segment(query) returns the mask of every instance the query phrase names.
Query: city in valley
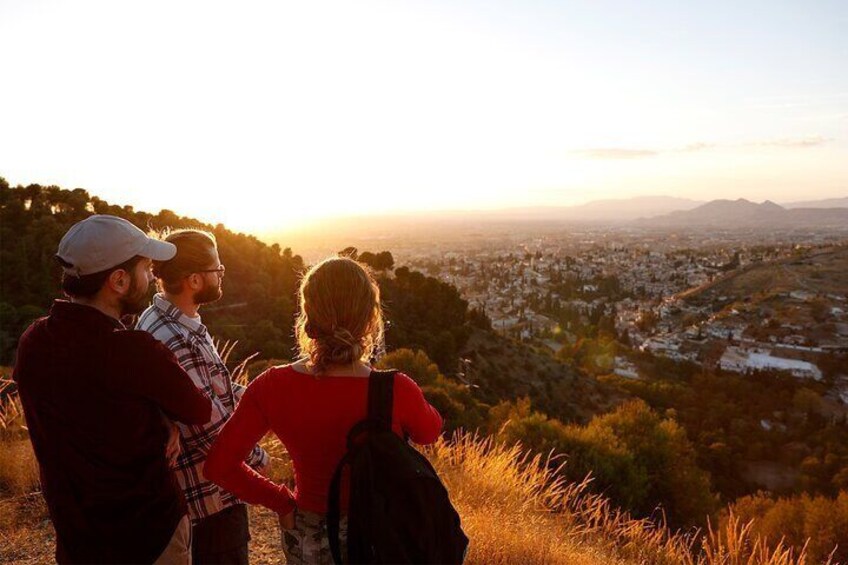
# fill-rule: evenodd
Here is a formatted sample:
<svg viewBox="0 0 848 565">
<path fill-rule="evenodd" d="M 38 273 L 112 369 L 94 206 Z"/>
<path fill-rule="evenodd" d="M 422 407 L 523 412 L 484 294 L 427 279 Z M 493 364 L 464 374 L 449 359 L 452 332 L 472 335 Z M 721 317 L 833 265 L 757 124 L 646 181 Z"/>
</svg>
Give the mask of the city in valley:
<svg viewBox="0 0 848 565">
<path fill-rule="evenodd" d="M 564 230 L 541 226 L 460 228 L 455 224 L 442 229 L 423 229 L 406 237 L 378 236 L 364 237 L 354 242 L 360 250 L 392 250 L 396 266 L 407 266 L 455 286 L 470 306 L 485 314 L 497 332 L 555 353 L 585 337 L 605 334 L 630 347 L 618 351 L 642 352 L 743 375 L 766 370 L 784 372 L 798 378 L 830 382 L 832 399 L 848 404 L 848 380 L 838 360 L 848 349 L 848 235 L 841 229 L 654 229 L 646 227 L 586 226 Z M 627 378 L 640 379 L 640 371 L 625 352 L 596 360 L 603 370 Z"/>
</svg>

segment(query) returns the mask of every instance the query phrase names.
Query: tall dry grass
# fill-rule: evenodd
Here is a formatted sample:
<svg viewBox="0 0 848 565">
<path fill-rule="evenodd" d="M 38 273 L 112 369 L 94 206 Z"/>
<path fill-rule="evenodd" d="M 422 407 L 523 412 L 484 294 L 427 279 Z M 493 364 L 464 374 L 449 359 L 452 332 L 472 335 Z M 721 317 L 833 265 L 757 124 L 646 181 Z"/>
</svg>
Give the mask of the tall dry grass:
<svg viewBox="0 0 848 565">
<path fill-rule="evenodd" d="M 525 564 L 612 565 L 619 564 L 664 565 L 809 565 L 805 551 L 795 552 L 781 541 L 776 546 L 752 534 L 751 525 L 731 516 L 721 529 L 711 527 L 705 532 L 678 533 L 648 519 L 635 519 L 602 496 L 589 491 L 590 478 L 580 483 L 567 482 L 552 463 L 564 457 L 553 453 L 546 457 L 523 450 L 519 445 L 507 446 L 474 434 L 459 432 L 449 439 L 442 438 L 435 444 L 423 449 L 444 482 L 461 517 L 464 530 L 471 541 L 467 558 L 469 564 Z M 277 480 L 292 481 L 291 461 L 281 443 L 272 434 L 263 439 L 262 444 L 272 457 L 271 477 Z M 252 356 L 232 371 L 234 381 L 247 384 L 245 368 Z M 236 343 L 225 342 L 220 348 L 225 362 Z"/>
<path fill-rule="evenodd" d="M 589 492 L 589 480 L 576 484 L 565 481 L 552 463 L 562 459 L 556 455 L 545 457 L 524 451 L 520 446 L 506 446 L 491 439 L 460 432 L 423 450 L 440 474 L 462 519 L 463 526 L 471 541 L 467 562 L 473 564 L 541 563 L 579 565 L 637 564 L 654 565 L 809 565 L 805 551 L 795 552 L 784 544 L 770 545 L 752 533 L 751 526 L 731 516 L 720 529 L 710 528 L 705 532 L 676 533 L 648 520 L 636 519 L 616 508 L 605 497 Z M 9 520 L 0 520 L 0 536 L 16 546 L 15 561 L 36 551 L 35 546 L 22 545 L 34 536 L 46 536 L 45 529 L 30 529 L 29 523 L 38 524 L 38 519 L 22 519 L 32 513 L 33 503 L 30 493 L 38 487 L 38 470 L 26 432 L 19 399 L 10 390 L 10 381 L 0 379 L 0 393 L 6 392 L 4 401 L 0 402 L 0 465 L 1 513 Z M 274 459 L 274 478 L 291 480 L 291 461 L 276 438 L 269 437 L 262 441 Z M 233 371 L 235 380 L 243 382 L 248 359 Z M 234 345 L 224 344 L 222 351 L 226 360 Z M 44 517 L 43 507 L 35 511 Z"/>
<path fill-rule="evenodd" d="M 751 535 L 751 524 L 731 518 L 721 530 L 709 529 L 705 532 L 675 533 L 648 520 L 634 519 L 627 513 L 613 507 L 607 499 L 589 492 L 587 483 L 567 483 L 550 464 L 552 459 L 526 453 L 518 446 L 509 447 L 472 434 L 458 433 L 449 440 L 443 439 L 424 450 L 443 479 L 462 518 L 463 526 L 471 540 L 468 563 L 553 563 L 598 565 L 616 563 L 707 565 L 808 565 L 805 552 L 796 553 L 781 543 L 770 548 L 766 541 Z"/>
<path fill-rule="evenodd" d="M 39 471 L 31 443 L 28 438 L 20 400 L 15 392 L 10 392 L 13 388 L 13 383 L 5 379 L 0 379 L 0 494 L 7 496 L 15 496 L 28 494 L 38 489 L 39 483 Z"/>
<path fill-rule="evenodd" d="M 23 412 L 18 396 L 14 391 L 14 383 L 9 379 L 4 378 L 7 368 L 0 368 L 0 439 L 26 432 L 26 428 L 24 423 Z"/>
</svg>

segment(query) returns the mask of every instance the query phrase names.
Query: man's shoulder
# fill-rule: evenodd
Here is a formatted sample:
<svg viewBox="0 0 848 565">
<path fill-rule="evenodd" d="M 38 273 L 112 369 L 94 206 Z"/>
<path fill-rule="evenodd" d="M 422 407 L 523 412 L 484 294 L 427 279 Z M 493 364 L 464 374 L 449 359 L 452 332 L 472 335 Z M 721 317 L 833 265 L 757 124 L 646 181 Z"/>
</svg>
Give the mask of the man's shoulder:
<svg viewBox="0 0 848 565">
<path fill-rule="evenodd" d="M 38 336 L 43 330 L 49 320 L 49 316 L 42 316 L 31 322 L 21 335 L 19 340 L 19 344 L 23 343 Z"/>
<path fill-rule="evenodd" d="M 43 352 L 54 347 L 57 338 L 45 329 L 48 321 L 48 317 L 42 317 L 32 322 L 24 331 L 18 341 L 15 355 L 16 359 L 15 366 L 18 367 L 23 359 L 36 358 L 43 355 Z"/>
<path fill-rule="evenodd" d="M 137 363 L 144 364 L 163 362 L 173 358 L 173 353 L 159 341 L 146 331 L 126 329 L 112 332 L 107 338 L 106 348 L 108 352 L 108 358 L 115 362 L 123 364 L 128 363 L 133 364 Z"/>
<path fill-rule="evenodd" d="M 116 331 L 111 333 L 108 338 L 112 347 L 139 350 L 155 350 L 161 348 L 163 344 L 150 333 L 146 331 L 138 329 L 126 329 Z"/>
<path fill-rule="evenodd" d="M 150 334 L 159 341 L 164 343 L 171 348 L 187 346 L 186 339 L 188 332 L 186 328 L 154 305 L 151 305 L 142 313 L 136 325 L 136 330 L 143 331 Z"/>
</svg>

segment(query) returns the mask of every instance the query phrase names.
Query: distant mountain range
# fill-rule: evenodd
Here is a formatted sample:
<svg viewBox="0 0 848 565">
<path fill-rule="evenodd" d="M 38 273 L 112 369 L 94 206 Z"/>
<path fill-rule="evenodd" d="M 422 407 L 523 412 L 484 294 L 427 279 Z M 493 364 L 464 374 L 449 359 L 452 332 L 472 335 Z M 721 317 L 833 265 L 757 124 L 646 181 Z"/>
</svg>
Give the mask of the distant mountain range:
<svg viewBox="0 0 848 565">
<path fill-rule="evenodd" d="M 827 201 L 796 203 L 790 208 L 782 206 L 768 200 L 759 204 L 741 198 L 736 200 L 714 200 L 692 209 L 675 211 L 667 214 L 637 220 L 634 224 L 644 227 L 688 227 L 725 229 L 750 227 L 763 228 L 801 228 L 806 227 L 829 228 L 845 228 L 848 224 L 848 199 L 832 199 Z M 820 202 L 829 202 L 844 203 L 844 207 L 828 207 Z"/>
<path fill-rule="evenodd" d="M 627 221 L 679 211 L 691 210 L 705 203 L 704 202 L 683 198 L 664 196 L 645 196 L 625 199 L 609 199 L 592 201 L 585 204 L 563 209 L 562 219 L 568 219 L 588 221 Z"/>
<path fill-rule="evenodd" d="M 811 201 L 793 202 L 780 205 L 768 200 L 759 204 L 744 199 L 703 201 L 665 196 L 645 196 L 622 199 L 595 200 L 581 205 L 565 207 L 532 207 L 459 213 L 463 220 L 498 221 L 525 221 L 607 223 L 639 223 L 659 221 L 665 225 L 688 224 L 694 221 L 694 225 L 737 225 L 741 222 L 753 222 L 761 224 L 777 221 L 781 224 L 804 225 L 810 222 L 816 226 L 821 220 L 828 223 L 842 219 L 848 211 L 848 197 Z M 443 219 L 449 219 L 453 213 L 442 214 Z"/>
<path fill-rule="evenodd" d="M 560 229 L 565 226 L 584 224 L 671 228 L 689 227 L 714 229 L 761 228 L 846 228 L 848 224 L 848 197 L 785 203 L 781 205 L 768 201 L 758 204 L 744 199 L 703 201 L 666 196 L 644 196 L 632 198 L 597 200 L 574 206 L 543 206 L 489 210 L 458 210 L 388 213 L 323 220 L 308 228 L 284 230 L 262 234 L 267 241 L 288 241 L 294 233 L 316 245 L 335 246 L 346 245 L 355 238 L 427 237 L 431 238 L 464 232 L 494 229 L 507 230 L 530 227 L 534 229 Z"/>
<path fill-rule="evenodd" d="M 848 197 L 844 197 L 842 198 L 834 198 L 812 201 L 805 201 L 786 203 L 782 204 L 783 207 L 788 209 L 801 208 L 848 208 Z"/>
<path fill-rule="evenodd" d="M 582 205 L 568 206 L 542 206 L 471 212 L 471 216 L 494 220 L 529 221 L 570 221 L 593 222 L 621 222 L 635 220 L 639 218 L 654 216 L 680 210 L 689 210 L 705 203 L 704 202 L 683 198 L 664 196 L 644 196 L 622 199 L 608 199 L 591 201 Z M 462 216 L 467 218 L 470 213 L 466 212 Z"/>
</svg>

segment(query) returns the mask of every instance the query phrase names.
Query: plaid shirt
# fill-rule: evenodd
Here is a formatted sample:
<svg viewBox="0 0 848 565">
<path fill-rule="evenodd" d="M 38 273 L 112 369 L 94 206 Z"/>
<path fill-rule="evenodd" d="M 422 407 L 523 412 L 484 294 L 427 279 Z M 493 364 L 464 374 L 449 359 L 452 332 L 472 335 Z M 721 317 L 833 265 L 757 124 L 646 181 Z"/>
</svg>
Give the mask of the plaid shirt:
<svg viewBox="0 0 848 565">
<path fill-rule="evenodd" d="M 181 452 L 175 468 L 176 475 L 184 493 L 192 520 L 196 521 L 242 502 L 233 495 L 205 478 L 202 471 L 208 452 L 221 429 L 232 414 L 245 389 L 244 387 L 232 382 L 229 371 L 221 359 L 207 330 L 198 318 L 189 318 L 160 294 L 156 294 L 151 305 L 142 313 L 136 328 L 147 331 L 171 350 L 184 370 L 189 374 L 195 385 L 212 403 L 212 413 L 210 421 L 203 425 L 185 425 L 177 423 L 181 436 Z M 246 460 L 247 464 L 255 468 L 266 465 L 269 461 L 269 455 L 257 444 Z"/>
</svg>

